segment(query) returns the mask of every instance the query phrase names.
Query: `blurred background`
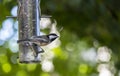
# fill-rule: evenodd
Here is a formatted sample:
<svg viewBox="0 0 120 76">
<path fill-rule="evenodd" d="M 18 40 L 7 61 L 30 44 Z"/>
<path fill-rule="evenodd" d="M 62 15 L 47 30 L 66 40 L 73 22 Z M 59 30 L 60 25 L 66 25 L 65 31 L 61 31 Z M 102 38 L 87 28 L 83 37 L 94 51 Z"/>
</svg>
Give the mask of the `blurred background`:
<svg viewBox="0 0 120 76">
<path fill-rule="evenodd" d="M 0 0 L 0 76 L 120 76 L 120 0 L 41 0 L 41 10 L 43 15 L 50 15 L 53 17 L 51 18 L 42 18 L 41 21 L 41 33 L 44 34 L 49 34 L 50 32 L 54 32 L 60 35 L 60 38 L 55 41 L 49 45 L 42 48 L 46 51 L 42 54 L 42 62 L 39 64 L 21 64 L 19 63 L 17 58 L 18 54 L 18 45 L 16 42 L 18 39 L 18 23 L 16 19 L 14 18 L 6 18 L 6 16 L 17 16 L 17 0 Z M 64 29 L 60 32 L 61 27 Z"/>
</svg>

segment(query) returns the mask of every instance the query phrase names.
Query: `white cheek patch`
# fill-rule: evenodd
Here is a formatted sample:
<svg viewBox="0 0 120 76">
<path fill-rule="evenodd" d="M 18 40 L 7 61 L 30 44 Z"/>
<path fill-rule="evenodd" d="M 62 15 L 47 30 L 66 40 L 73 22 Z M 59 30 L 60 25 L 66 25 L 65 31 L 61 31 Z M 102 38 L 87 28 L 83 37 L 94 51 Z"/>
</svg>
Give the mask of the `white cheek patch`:
<svg viewBox="0 0 120 76">
<path fill-rule="evenodd" d="M 56 36 L 49 36 L 50 39 L 56 38 Z"/>
</svg>

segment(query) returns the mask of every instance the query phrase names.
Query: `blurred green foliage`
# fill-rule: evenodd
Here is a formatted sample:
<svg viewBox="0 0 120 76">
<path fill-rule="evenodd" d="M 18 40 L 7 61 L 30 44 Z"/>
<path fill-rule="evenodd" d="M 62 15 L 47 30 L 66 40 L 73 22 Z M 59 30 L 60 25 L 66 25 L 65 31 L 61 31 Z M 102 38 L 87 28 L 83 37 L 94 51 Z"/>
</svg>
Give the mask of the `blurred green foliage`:
<svg viewBox="0 0 120 76">
<path fill-rule="evenodd" d="M 120 68 L 120 17 L 120 0 L 41 0 L 41 8 L 42 14 L 52 15 L 52 19 L 56 19 L 57 23 L 57 26 L 60 27 L 62 26 L 64 28 L 61 34 L 60 41 L 61 39 L 61 46 L 58 47 L 53 49 L 55 56 L 52 61 L 54 66 L 54 70 L 50 72 L 46 72 L 41 69 L 41 64 L 22 64 L 15 62 L 16 58 L 18 54 L 16 53 L 11 52 L 9 47 L 7 47 L 9 40 L 4 43 L 4 44 L 0 46 L 0 76 L 98 76 L 97 65 L 98 65 L 96 61 L 95 60 L 91 61 L 88 60 L 88 61 L 83 58 L 82 57 L 82 52 L 88 53 L 87 52 L 90 48 L 94 48 L 96 52 L 97 50 L 100 46 L 105 46 L 109 47 L 112 51 L 112 57 L 111 61 L 112 63 L 113 61 L 116 72 L 115 76 L 117 76 L 119 72 Z M 12 14 L 10 12 L 13 7 L 17 5 L 17 0 L 0 0 L 0 29 L 2 26 L 2 24 L 6 17 Z M 89 57 L 85 59 L 87 59 L 91 57 L 90 55 Z"/>
</svg>

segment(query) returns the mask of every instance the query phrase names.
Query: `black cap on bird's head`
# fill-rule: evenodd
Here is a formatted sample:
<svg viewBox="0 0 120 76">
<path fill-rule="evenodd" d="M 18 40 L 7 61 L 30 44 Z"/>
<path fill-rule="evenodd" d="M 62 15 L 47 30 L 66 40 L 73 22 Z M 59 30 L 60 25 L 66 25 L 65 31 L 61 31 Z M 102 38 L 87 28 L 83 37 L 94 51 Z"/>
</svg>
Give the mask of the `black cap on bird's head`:
<svg viewBox="0 0 120 76">
<path fill-rule="evenodd" d="M 50 40 L 51 43 L 53 41 L 60 36 L 56 35 L 58 34 L 52 33 L 48 35 L 48 37 Z"/>
</svg>

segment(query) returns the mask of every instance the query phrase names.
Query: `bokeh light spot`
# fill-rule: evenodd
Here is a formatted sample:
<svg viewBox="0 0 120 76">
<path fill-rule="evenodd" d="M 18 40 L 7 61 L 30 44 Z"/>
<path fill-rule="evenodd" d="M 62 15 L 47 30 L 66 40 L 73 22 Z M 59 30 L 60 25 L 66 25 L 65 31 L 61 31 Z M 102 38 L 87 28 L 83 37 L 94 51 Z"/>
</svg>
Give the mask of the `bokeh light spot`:
<svg viewBox="0 0 120 76">
<path fill-rule="evenodd" d="M 2 27 L 0 31 L 0 40 L 6 41 L 7 40 L 12 36 L 14 32 L 13 29 L 13 19 L 7 19 L 3 22 Z"/>
<path fill-rule="evenodd" d="M 10 58 L 12 63 L 15 64 L 17 63 L 17 59 L 18 55 L 12 55 Z"/>
<path fill-rule="evenodd" d="M 14 6 L 11 11 L 12 16 L 17 16 L 17 12 L 18 6 Z"/>
<path fill-rule="evenodd" d="M 0 63 L 4 64 L 5 63 L 9 60 L 8 59 L 6 55 L 4 54 L 5 55 L 1 55 L 0 58 Z"/>
<path fill-rule="evenodd" d="M 68 58 L 68 54 L 64 51 L 64 53 L 60 47 L 55 48 L 53 49 L 55 56 L 61 59 L 66 60 Z"/>
<path fill-rule="evenodd" d="M 36 69 L 37 65 L 35 64 L 28 64 L 27 66 L 27 70 L 30 71 L 34 71 Z"/>
<path fill-rule="evenodd" d="M 41 76 L 51 76 L 47 73 L 43 73 L 41 74 L 39 75 Z"/>
<path fill-rule="evenodd" d="M 21 70 L 17 72 L 16 76 L 27 76 L 26 72 L 23 70 Z"/>
<path fill-rule="evenodd" d="M 45 72 L 49 72 L 53 71 L 54 67 L 53 63 L 50 61 L 43 61 L 42 66 L 42 70 Z"/>
<path fill-rule="evenodd" d="M 80 64 L 79 67 L 79 72 L 83 74 L 86 74 L 88 70 L 88 66 L 85 64 Z"/>
<path fill-rule="evenodd" d="M 10 40 L 9 43 L 9 47 L 13 53 L 19 52 L 18 51 L 18 44 L 16 42 L 18 41 L 14 40 Z"/>
<path fill-rule="evenodd" d="M 47 28 L 51 23 L 50 18 L 41 18 L 40 25 L 42 26 L 39 28 L 43 29 Z"/>
<path fill-rule="evenodd" d="M 111 58 L 110 49 L 104 46 L 105 47 L 99 47 L 98 50 L 98 60 L 102 62 L 109 62 L 109 61 Z"/>
<path fill-rule="evenodd" d="M 82 51 L 81 54 L 82 58 L 86 61 L 93 63 L 97 62 L 96 61 L 96 57 L 97 57 L 95 48 L 90 48 L 86 51 Z"/>
<path fill-rule="evenodd" d="M 10 64 L 8 63 L 6 63 L 2 65 L 2 68 L 5 73 L 7 73 L 11 71 L 11 69 L 12 69 Z"/>
</svg>

